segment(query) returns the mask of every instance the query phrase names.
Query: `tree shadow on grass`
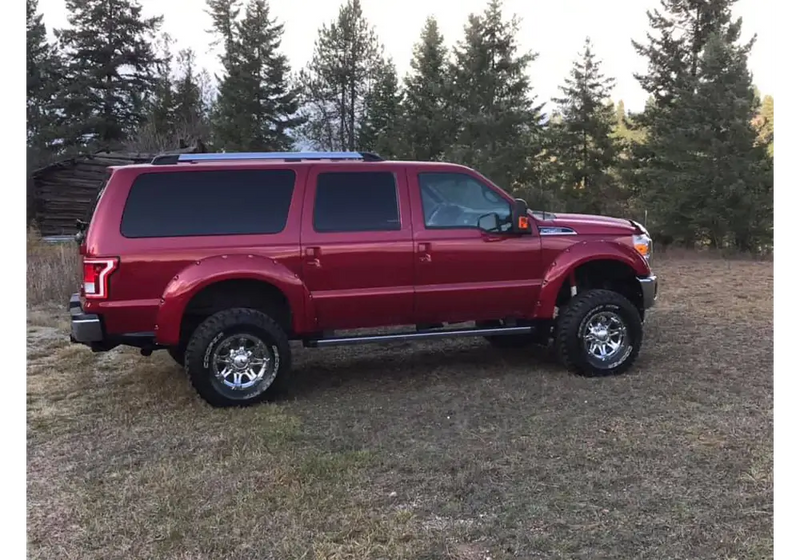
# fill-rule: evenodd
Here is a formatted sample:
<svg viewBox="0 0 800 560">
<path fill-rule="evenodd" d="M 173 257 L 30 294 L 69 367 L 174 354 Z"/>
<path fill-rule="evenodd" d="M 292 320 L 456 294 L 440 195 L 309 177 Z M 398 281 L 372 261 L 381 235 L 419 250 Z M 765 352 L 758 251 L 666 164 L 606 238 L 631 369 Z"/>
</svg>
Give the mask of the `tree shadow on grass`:
<svg viewBox="0 0 800 560">
<path fill-rule="evenodd" d="M 306 398 L 314 393 L 344 387 L 356 391 L 360 388 L 369 388 L 379 384 L 390 392 L 393 386 L 402 386 L 407 389 L 409 383 L 423 387 L 430 384 L 457 384 L 478 377 L 493 378 L 537 374 L 556 376 L 564 374 L 551 349 L 539 346 L 511 350 L 494 348 L 482 341 L 448 342 L 443 344 L 400 343 L 357 348 L 349 347 L 296 351 L 293 369 L 292 398 Z"/>
</svg>

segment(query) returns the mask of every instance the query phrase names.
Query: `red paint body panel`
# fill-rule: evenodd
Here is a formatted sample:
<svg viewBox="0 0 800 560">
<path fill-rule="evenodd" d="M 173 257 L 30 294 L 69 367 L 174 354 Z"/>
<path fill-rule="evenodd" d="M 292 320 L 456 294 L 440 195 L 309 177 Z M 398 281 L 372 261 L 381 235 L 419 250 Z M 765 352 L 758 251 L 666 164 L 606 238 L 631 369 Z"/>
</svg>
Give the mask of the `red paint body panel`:
<svg viewBox="0 0 800 560">
<path fill-rule="evenodd" d="M 163 345 L 173 345 L 178 343 L 180 326 L 184 311 L 192 297 L 202 289 L 216 282 L 239 279 L 259 280 L 275 286 L 283 293 L 292 304 L 293 316 L 293 330 L 303 330 L 311 319 L 305 315 L 309 305 L 309 293 L 299 276 L 281 263 L 279 258 L 270 258 L 252 254 L 232 254 L 210 257 L 190 264 L 176 275 L 169 284 L 163 294 L 156 318 L 156 341 Z"/>
<path fill-rule="evenodd" d="M 119 267 L 110 275 L 108 300 L 85 300 L 84 311 L 101 315 L 107 335 L 154 332 L 159 345 L 177 344 L 183 311 L 193 296 L 213 282 L 242 278 L 261 280 L 281 289 L 291 307 L 294 333 L 300 337 L 324 330 L 509 318 L 551 318 L 558 287 L 571 270 L 590 259 L 613 259 L 625 263 L 641 277 L 650 274 L 647 262 L 633 248 L 631 236 L 638 228 L 629 221 L 595 216 L 560 215 L 534 219 L 537 227 L 570 227 L 577 235 L 540 236 L 536 227 L 532 235 L 494 235 L 473 228 L 425 229 L 417 173 L 436 171 L 468 174 L 490 187 L 511 203 L 514 199 L 479 174 L 463 166 L 443 163 L 383 162 L 249 162 L 141 165 L 114 169 L 96 209 L 81 250 L 86 257 L 119 257 Z M 200 170 L 293 169 L 297 177 L 284 230 L 278 234 L 128 239 L 120 234 L 121 217 L 131 184 L 139 174 Z M 343 233 L 315 232 L 312 221 L 317 174 L 330 171 L 392 171 L 396 178 L 401 226 L 397 231 Z"/>
<path fill-rule="evenodd" d="M 421 169 L 410 165 L 407 171 L 411 197 L 412 216 L 414 223 L 415 268 L 414 272 L 416 293 L 414 314 L 417 323 L 458 322 L 475 320 L 531 317 L 538 299 L 542 275 L 541 260 L 541 241 L 539 235 L 504 235 L 487 233 L 476 228 L 426 229 L 418 179 Z M 450 166 L 442 165 L 440 171 L 465 173 L 492 188 L 511 204 L 514 200 L 482 176 L 469 169 L 454 169 Z M 426 166 L 424 171 L 431 171 L 430 166 Z"/>
<path fill-rule="evenodd" d="M 121 334 L 135 332 L 155 332 L 158 321 L 160 302 L 173 282 L 175 276 L 200 262 L 224 255 L 255 255 L 265 263 L 275 261 L 280 264 L 279 268 L 265 266 L 260 278 L 269 281 L 278 269 L 282 273 L 271 283 L 280 283 L 286 269 L 293 274 L 301 274 L 300 235 L 300 224 L 307 167 L 295 168 L 297 176 L 286 227 L 281 233 L 270 235 L 205 236 L 129 239 L 120 234 L 120 225 L 125 202 L 132 182 L 143 171 L 161 173 L 187 170 L 187 166 L 131 166 L 115 170 L 99 202 L 87 234 L 84 252 L 88 256 L 117 256 L 121 259 L 118 269 L 111 275 L 108 300 L 101 302 L 89 300 L 84 304 L 84 312 L 101 314 L 108 334 Z M 290 302 L 296 320 L 300 317 L 302 329 L 306 328 L 305 313 L 298 314 L 294 309 L 302 309 L 306 302 L 301 298 L 295 300 L 289 299 L 293 294 L 285 293 Z M 248 266 L 239 271 L 234 266 L 225 269 L 231 280 L 238 275 L 257 274 Z M 174 332 L 179 326 L 179 320 L 176 325 L 159 324 L 159 331 Z M 229 169 L 220 165 L 198 165 L 188 169 Z M 205 265 L 201 269 L 218 277 L 216 268 Z M 198 281 L 192 294 L 207 285 Z M 250 164 L 250 168 L 261 168 Z"/>
<path fill-rule="evenodd" d="M 588 262 L 598 260 L 611 260 L 620 262 L 634 270 L 637 276 L 646 277 L 651 273 L 646 260 L 631 245 L 626 243 L 630 236 L 618 238 L 602 238 L 598 236 L 577 236 L 559 236 L 545 237 L 543 252 L 549 263 L 542 282 L 542 288 L 535 315 L 538 319 L 548 319 L 553 317 L 557 295 L 564 281 L 574 269 Z"/>
<path fill-rule="evenodd" d="M 605 235 L 616 236 L 622 233 L 628 233 L 633 234 L 637 229 L 630 221 L 618 218 L 592 215 L 572 214 L 559 213 L 554 215 L 554 219 L 541 221 L 540 225 L 548 227 L 568 227 L 575 230 L 578 234 L 585 235 Z"/>
<path fill-rule="evenodd" d="M 311 294 L 317 330 L 327 330 L 382 326 L 411 323 L 414 297 L 413 277 L 412 228 L 408 199 L 408 189 L 403 168 L 395 168 L 394 173 L 398 194 L 398 203 L 401 225 L 398 231 L 323 233 L 315 231 L 312 219 L 318 173 L 330 170 L 331 166 L 313 165 L 307 179 L 301 238 L 303 258 L 302 277 Z M 356 172 L 374 169 L 361 163 L 349 164 L 334 164 L 337 171 Z"/>
</svg>

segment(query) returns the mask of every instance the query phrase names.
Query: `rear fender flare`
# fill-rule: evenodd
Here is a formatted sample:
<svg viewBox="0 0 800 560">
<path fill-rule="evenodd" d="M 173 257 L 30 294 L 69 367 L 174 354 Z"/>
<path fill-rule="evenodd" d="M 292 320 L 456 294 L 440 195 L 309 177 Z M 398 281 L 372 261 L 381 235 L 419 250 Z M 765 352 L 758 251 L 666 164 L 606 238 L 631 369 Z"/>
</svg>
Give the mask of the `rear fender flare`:
<svg viewBox="0 0 800 560">
<path fill-rule="evenodd" d="M 310 293 L 299 276 L 272 258 L 253 255 L 236 254 L 209 257 L 190 264 L 173 277 L 161 296 L 160 300 L 155 329 L 156 341 L 159 345 L 168 346 L 176 345 L 180 340 L 180 328 L 184 312 L 191 299 L 201 290 L 215 283 L 229 280 L 242 279 L 258 280 L 273 285 L 283 293 L 289 304 L 292 313 L 292 329 L 296 332 L 303 332 L 310 319 L 305 315 L 314 308 L 310 305 Z"/>
<path fill-rule="evenodd" d="M 637 276 L 643 277 L 649 275 L 649 267 L 645 259 L 633 248 L 614 241 L 597 240 L 579 242 L 569 247 L 557 255 L 545 272 L 539 299 L 536 306 L 535 317 L 542 319 L 552 319 L 554 314 L 557 299 L 561 286 L 570 273 L 582 265 L 591 261 L 610 260 L 620 262 L 631 268 Z"/>
</svg>

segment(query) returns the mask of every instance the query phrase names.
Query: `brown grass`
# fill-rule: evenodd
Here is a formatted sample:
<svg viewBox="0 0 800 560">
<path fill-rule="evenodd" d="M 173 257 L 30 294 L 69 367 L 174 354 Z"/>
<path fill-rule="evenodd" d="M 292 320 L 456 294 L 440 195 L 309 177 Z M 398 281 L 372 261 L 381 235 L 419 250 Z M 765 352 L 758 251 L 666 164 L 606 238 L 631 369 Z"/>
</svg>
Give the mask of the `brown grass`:
<svg viewBox="0 0 800 560">
<path fill-rule="evenodd" d="M 772 264 L 763 262 L 663 260 L 656 265 L 663 282 L 659 304 L 647 320 L 645 345 L 635 372 L 613 379 L 585 379 L 567 374 L 542 351 L 496 351 L 480 339 L 321 350 L 297 350 L 294 396 L 286 402 L 243 410 L 213 410 L 196 398 L 179 368 L 163 352 L 146 359 L 129 349 L 98 355 L 67 343 L 64 314 L 31 313 L 28 328 L 28 537 L 30 558 L 89 559 L 172 558 L 347 559 L 666 558 L 766 558 L 772 556 Z"/>
<path fill-rule="evenodd" d="M 35 230 L 29 230 L 27 237 L 27 254 L 28 304 L 34 306 L 40 306 L 48 304 L 54 304 L 66 307 L 70 295 L 79 290 L 81 279 L 81 262 L 76 244 L 72 243 L 51 244 L 44 242 Z"/>
</svg>

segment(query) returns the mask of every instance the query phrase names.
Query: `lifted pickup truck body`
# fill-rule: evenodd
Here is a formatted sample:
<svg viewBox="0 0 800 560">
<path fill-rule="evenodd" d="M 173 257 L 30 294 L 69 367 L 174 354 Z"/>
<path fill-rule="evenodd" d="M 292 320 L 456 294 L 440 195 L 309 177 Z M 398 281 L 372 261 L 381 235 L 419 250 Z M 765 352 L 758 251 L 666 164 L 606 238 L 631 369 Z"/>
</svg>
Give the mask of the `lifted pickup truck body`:
<svg viewBox="0 0 800 560">
<path fill-rule="evenodd" d="M 113 168 L 105 188 L 100 193 L 88 228 L 79 235 L 84 263 L 84 286 L 71 300 L 72 340 L 102 352 L 121 344 L 139 347 L 146 353 L 165 348 L 185 367 L 199 393 L 214 405 L 249 404 L 277 392 L 288 376 L 288 348 L 273 336 L 314 346 L 428 337 L 483 336 L 500 346 L 558 338 L 558 312 L 580 295 L 591 294 L 599 305 L 624 306 L 625 312 L 600 317 L 606 325 L 570 325 L 586 332 L 580 338 L 595 357 L 629 345 L 626 359 L 612 367 L 587 366 L 569 340 L 561 341 L 569 367 L 590 374 L 626 369 L 639 350 L 641 325 L 629 325 L 632 309 L 640 322 L 656 298 L 657 282 L 649 267 L 650 236 L 638 223 L 614 218 L 533 212 L 474 170 L 456 164 L 384 161 L 370 154 L 346 153 L 214 154 L 158 158 L 151 164 Z M 340 336 L 335 331 L 413 325 L 417 326 L 399 333 Z M 224 348 L 214 348 L 218 329 L 220 333 L 249 332 L 244 338 L 220 335 Z M 208 326 L 220 314 L 222 324 Z M 248 356 L 258 367 L 247 367 Z M 444 326 L 474 323 L 453 329 Z"/>
</svg>

